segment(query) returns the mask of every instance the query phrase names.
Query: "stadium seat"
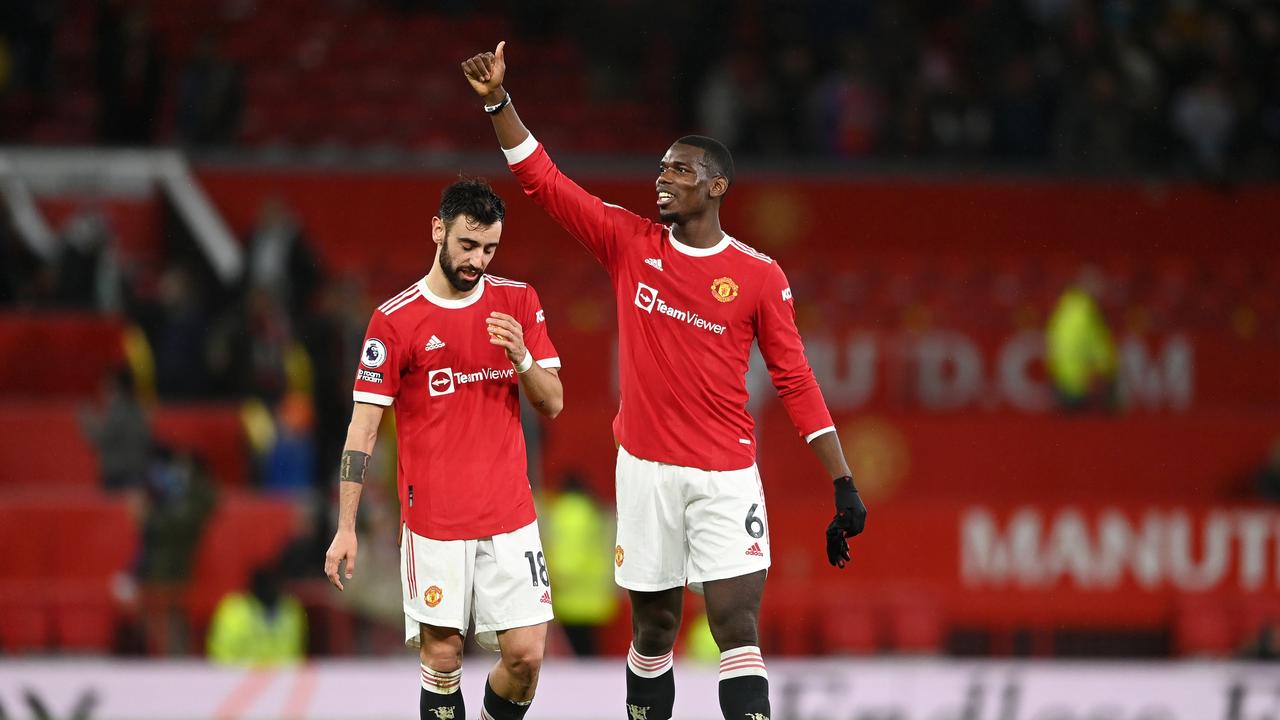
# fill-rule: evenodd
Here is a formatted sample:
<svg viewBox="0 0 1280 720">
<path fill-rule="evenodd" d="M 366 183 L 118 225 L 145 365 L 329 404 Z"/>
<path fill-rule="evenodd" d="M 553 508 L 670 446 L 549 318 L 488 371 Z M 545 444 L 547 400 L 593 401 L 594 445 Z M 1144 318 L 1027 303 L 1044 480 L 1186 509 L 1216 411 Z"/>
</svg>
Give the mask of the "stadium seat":
<svg viewBox="0 0 1280 720">
<path fill-rule="evenodd" d="M 57 647 L 64 651 L 106 653 L 110 651 L 114 637 L 116 618 L 115 607 L 105 580 L 65 580 L 50 587 L 50 601 L 48 605 L 52 622 L 52 634 Z"/>
<path fill-rule="evenodd" d="M 877 614 L 871 604 L 865 600 L 852 598 L 844 594 L 824 595 L 828 599 L 821 605 L 819 641 L 815 651 L 826 654 L 868 655 L 876 653 L 880 649 L 882 642 Z"/>
<path fill-rule="evenodd" d="M 935 653 L 941 651 L 944 640 L 944 623 L 941 611 L 935 598 L 927 591 L 900 591 L 887 594 L 885 603 L 886 625 L 889 649 L 902 653 Z"/>
<path fill-rule="evenodd" d="M 1224 656 L 1234 651 L 1238 638 L 1229 603 L 1223 598 L 1215 596 L 1189 596 L 1182 599 L 1177 606 L 1174 627 L 1175 646 L 1178 653 L 1185 656 Z"/>
<path fill-rule="evenodd" d="M 9 654 L 18 654 L 42 651 L 52 646 L 52 631 L 48 610 L 39 592 L 42 583 L 26 581 L 10 581 L 0 580 L 0 616 L 5 619 L 0 625 L 0 649 Z"/>
</svg>

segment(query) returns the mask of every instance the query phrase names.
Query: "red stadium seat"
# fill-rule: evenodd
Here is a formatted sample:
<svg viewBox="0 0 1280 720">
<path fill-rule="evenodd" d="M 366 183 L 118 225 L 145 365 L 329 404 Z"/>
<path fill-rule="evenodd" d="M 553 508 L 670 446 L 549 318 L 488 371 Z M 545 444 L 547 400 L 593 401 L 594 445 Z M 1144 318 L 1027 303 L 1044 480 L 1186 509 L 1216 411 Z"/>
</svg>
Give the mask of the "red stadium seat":
<svg viewBox="0 0 1280 720">
<path fill-rule="evenodd" d="M 39 592 L 42 583 L 0 580 L 0 615 L 4 620 L 0 625 L 0 649 L 7 653 L 16 654 L 46 650 L 53 644 L 49 612 Z"/>
<path fill-rule="evenodd" d="M 1182 599 L 1177 608 L 1174 625 L 1175 646 L 1180 655 L 1199 655 L 1222 656 L 1229 654 L 1235 649 L 1238 639 L 1229 604 L 1224 598 L 1213 596 L 1193 596 Z"/>
<path fill-rule="evenodd" d="M 936 653 L 942 649 L 945 635 L 943 617 L 935 598 L 925 591 L 900 591 L 889 595 L 886 605 L 888 640 L 889 647 L 896 652 L 915 653 Z"/>
<path fill-rule="evenodd" d="M 82 652 L 105 653 L 110 651 L 113 642 L 116 620 L 115 606 L 105 580 L 92 581 L 66 580 L 51 587 L 50 617 L 52 621 L 52 633 L 58 649 Z"/>
<path fill-rule="evenodd" d="M 835 594 L 822 605 L 818 651 L 827 654 L 869 655 L 878 651 L 882 644 L 877 614 L 869 602 L 842 594 Z"/>
</svg>

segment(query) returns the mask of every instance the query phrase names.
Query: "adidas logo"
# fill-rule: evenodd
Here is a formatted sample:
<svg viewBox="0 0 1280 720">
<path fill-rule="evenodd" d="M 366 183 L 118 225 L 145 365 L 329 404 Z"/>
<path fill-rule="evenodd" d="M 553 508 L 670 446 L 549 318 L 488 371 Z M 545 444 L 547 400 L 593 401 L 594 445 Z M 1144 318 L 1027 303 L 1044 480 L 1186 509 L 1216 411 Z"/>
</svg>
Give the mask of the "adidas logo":
<svg viewBox="0 0 1280 720">
<path fill-rule="evenodd" d="M 752 556 L 763 557 L 763 553 L 759 544 L 760 543 L 753 543 L 753 545 L 746 551 L 745 555 Z"/>
<path fill-rule="evenodd" d="M 445 347 L 445 343 L 433 334 L 425 346 L 425 351 L 433 351 Z"/>
<path fill-rule="evenodd" d="M 662 263 L 661 259 L 655 258 L 646 258 L 644 262 L 649 265 L 655 268 L 659 271 L 663 271 Z"/>
<path fill-rule="evenodd" d="M 552 602 L 551 597 L 549 591 L 545 591 L 540 599 L 540 603 L 551 604 Z"/>
</svg>

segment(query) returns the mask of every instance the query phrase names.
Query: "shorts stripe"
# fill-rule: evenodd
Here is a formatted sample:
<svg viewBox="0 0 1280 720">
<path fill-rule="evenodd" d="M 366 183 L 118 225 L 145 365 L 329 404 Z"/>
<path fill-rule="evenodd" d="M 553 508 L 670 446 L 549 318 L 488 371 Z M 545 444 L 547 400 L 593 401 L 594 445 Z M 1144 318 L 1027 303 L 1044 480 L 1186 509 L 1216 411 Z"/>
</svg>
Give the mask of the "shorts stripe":
<svg viewBox="0 0 1280 720">
<path fill-rule="evenodd" d="M 416 566 L 414 550 L 413 533 L 407 532 L 406 541 L 408 545 L 406 556 L 407 560 L 407 575 L 410 600 L 417 596 L 416 575 Z"/>
</svg>

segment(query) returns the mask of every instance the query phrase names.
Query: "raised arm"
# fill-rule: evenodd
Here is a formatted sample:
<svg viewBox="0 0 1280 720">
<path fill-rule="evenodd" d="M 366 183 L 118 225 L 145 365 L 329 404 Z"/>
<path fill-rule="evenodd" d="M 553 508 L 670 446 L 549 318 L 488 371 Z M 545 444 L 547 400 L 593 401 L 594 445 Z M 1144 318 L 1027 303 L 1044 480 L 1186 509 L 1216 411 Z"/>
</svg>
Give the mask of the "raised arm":
<svg viewBox="0 0 1280 720">
<path fill-rule="evenodd" d="M 478 54 L 461 63 L 464 75 L 475 92 L 483 99 L 502 149 L 513 172 L 521 184 L 523 191 L 584 246 L 608 269 L 614 266 L 616 245 L 657 227 L 653 222 L 615 205 L 609 204 L 583 189 L 562 173 L 520 119 L 503 84 L 506 71 L 505 42 L 501 42 L 494 51 Z"/>
<path fill-rule="evenodd" d="M 486 110 L 490 115 L 499 143 L 504 150 L 514 149 L 527 139 L 531 134 L 519 117 L 509 95 L 503 86 L 506 69 L 504 50 L 506 41 L 498 42 L 495 52 L 481 53 L 461 63 L 464 74 L 473 88 L 484 101 Z"/>
<path fill-rule="evenodd" d="M 380 423 L 384 410 L 383 406 L 356 401 L 340 466 L 340 493 L 338 526 L 333 540 L 325 558 L 325 574 L 338 590 L 344 589 L 339 569 L 340 564 L 345 560 L 345 578 L 350 580 L 355 570 L 358 547 L 356 532 L 356 519 L 368 462 L 374 448 Z"/>
</svg>

